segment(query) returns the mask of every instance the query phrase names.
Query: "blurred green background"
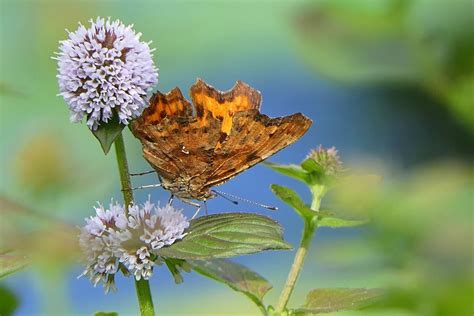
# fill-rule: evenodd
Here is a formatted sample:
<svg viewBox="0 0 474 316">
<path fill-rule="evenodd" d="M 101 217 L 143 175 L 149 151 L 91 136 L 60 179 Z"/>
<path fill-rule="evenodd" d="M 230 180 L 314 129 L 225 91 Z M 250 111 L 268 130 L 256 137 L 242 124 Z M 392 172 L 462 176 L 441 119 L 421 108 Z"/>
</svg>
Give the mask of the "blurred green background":
<svg viewBox="0 0 474 316">
<path fill-rule="evenodd" d="M 317 287 L 390 287 L 393 291 L 391 307 L 382 313 L 394 315 L 472 315 L 473 273 L 472 259 L 474 188 L 473 177 L 474 133 L 474 2 L 459 0 L 223 1 L 28 1 L 0 0 L 0 115 L 1 121 L 0 246 L 2 250 L 22 248 L 34 254 L 37 264 L 0 281 L 0 295 L 14 294 L 18 303 L 15 315 L 89 315 L 98 310 L 116 311 L 123 315 L 137 313 L 136 300 L 131 279 L 118 278 L 119 293 L 104 295 L 101 288 L 93 288 L 87 279 L 76 280 L 82 269 L 75 261 L 74 249 L 75 226 L 82 225 L 84 217 L 91 215 L 96 201 L 107 202 L 112 198 L 121 200 L 114 154 L 105 157 L 85 125 L 69 123 L 67 106 L 57 94 L 56 63 L 50 58 L 66 35 L 65 29 L 75 30 L 77 23 L 101 16 L 121 19 L 126 24 L 133 24 L 145 41 L 153 41 L 154 59 L 160 71 L 158 90 L 167 91 L 178 85 L 185 93 L 198 76 L 221 90 L 230 89 L 236 80 L 243 80 L 263 93 L 263 113 L 275 117 L 301 111 L 315 121 L 313 127 L 301 140 L 269 159 L 281 163 L 298 163 L 317 145 L 336 146 L 348 167 L 383 176 L 383 181 L 375 188 L 353 185 L 325 201 L 328 207 L 335 205 L 348 210 L 361 208 L 373 215 L 374 225 L 356 229 L 320 230 L 290 306 L 302 305 L 307 291 Z M 246 298 L 221 285 L 193 274 L 185 275 L 185 284 L 175 285 L 167 271 L 161 267 L 150 282 L 159 315 L 258 315 L 258 310 Z M 251 211 L 272 216 L 285 227 L 285 237 L 291 244 L 297 245 L 302 224 L 298 217 L 271 195 L 269 184 L 277 183 L 292 187 L 309 200 L 310 195 L 303 186 L 257 165 L 223 186 L 221 190 L 256 201 L 279 206 L 281 210 L 270 214 L 251 205 L 235 206 L 219 198 L 209 203 L 210 212 Z M 293 252 L 271 252 L 236 259 L 268 278 L 275 286 L 266 299 L 267 303 L 274 304 L 292 261 Z M 136 172 L 150 169 L 142 158 L 139 144 L 127 130 L 125 136 L 131 170 Z M 169 194 L 159 189 L 136 193 L 136 200 L 143 200 L 148 196 L 165 201 Z M 157 182 L 156 175 L 133 180 L 136 185 Z M 189 216 L 194 211 L 182 205 Z"/>
</svg>

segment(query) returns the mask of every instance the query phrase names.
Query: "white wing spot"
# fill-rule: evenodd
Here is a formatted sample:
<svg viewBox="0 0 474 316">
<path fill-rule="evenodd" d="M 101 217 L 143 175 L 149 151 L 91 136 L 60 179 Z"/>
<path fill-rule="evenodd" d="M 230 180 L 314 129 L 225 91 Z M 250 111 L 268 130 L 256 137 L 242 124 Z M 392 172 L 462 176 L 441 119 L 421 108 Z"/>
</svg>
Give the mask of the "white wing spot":
<svg viewBox="0 0 474 316">
<path fill-rule="evenodd" d="M 184 146 L 183 145 L 181 150 L 183 153 L 188 155 L 189 153 L 189 151 L 185 149 L 187 148 Z"/>
</svg>

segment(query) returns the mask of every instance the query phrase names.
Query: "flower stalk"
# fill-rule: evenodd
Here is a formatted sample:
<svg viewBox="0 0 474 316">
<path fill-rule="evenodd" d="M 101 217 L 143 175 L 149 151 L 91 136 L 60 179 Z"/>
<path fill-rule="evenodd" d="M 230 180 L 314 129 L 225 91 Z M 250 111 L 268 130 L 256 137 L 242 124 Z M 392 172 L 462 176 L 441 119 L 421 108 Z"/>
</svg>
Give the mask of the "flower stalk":
<svg viewBox="0 0 474 316">
<path fill-rule="evenodd" d="M 291 268 L 287 278 L 287 280 L 278 300 L 276 307 L 276 314 L 280 315 L 284 313 L 288 302 L 290 298 L 302 269 L 303 265 L 311 244 L 314 235 L 317 229 L 317 224 L 318 216 L 316 215 L 312 218 L 304 218 L 304 228 L 302 237 Z M 324 186 L 317 185 L 311 188 L 313 195 L 311 206 L 311 209 L 317 214 L 319 211 L 321 200 L 325 192 Z"/>
<path fill-rule="evenodd" d="M 128 206 L 131 205 L 134 199 L 133 196 L 133 192 L 131 189 L 131 184 L 128 165 L 125 148 L 124 141 L 122 134 L 120 133 L 116 139 L 114 145 L 115 143 L 115 148 L 116 156 L 120 178 L 121 185 L 124 201 L 126 208 L 125 212 L 128 216 Z"/>
<path fill-rule="evenodd" d="M 126 208 L 126 212 L 128 212 L 128 207 L 133 201 L 133 193 L 131 189 L 131 185 L 130 176 L 123 137 L 121 132 L 115 141 L 116 157 L 119 171 L 124 201 Z M 135 285 L 141 316 L 153 316 L 155 315 L 153 303 L 148 280 L 140 279 L 139 281 L 135 280 Z"/>
<path fill-rule="evenodd" d="M 153 302 L 150 290 L 149 281 L 144 279 L 141 279 L 138 281 L 135 280 L 135 287 L 139 304 L 140 310 L 142 316 L 153 316 L 155 315 Z"/>
</svg>

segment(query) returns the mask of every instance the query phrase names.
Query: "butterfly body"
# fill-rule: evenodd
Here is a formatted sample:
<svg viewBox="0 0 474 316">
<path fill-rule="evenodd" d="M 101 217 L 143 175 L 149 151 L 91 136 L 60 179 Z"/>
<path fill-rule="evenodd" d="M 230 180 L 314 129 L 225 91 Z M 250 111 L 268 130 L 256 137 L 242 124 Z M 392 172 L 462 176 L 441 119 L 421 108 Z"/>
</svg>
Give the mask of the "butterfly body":
<svg viewBox="0 0 474 316">
<path fill-rule="evenodd" d="M 311 125 L 311 121 L 300 113 L 280 118 L 271 118 L 259 112 L 261 94 L 240 81 L 229 92 L 219 92 L 199 79 L 191 88 L 191 97 L 195 108 L 185 99 L 177 87 L 167 94 L 156 93 L 150 101 L 150 107 L 143 112 L 142 116 L 131 124 L 132 133 L 142 142 L 144 157 L 159 175 L 163 187 L 181 199 L 207 200 L 213 197 L 212 187 L 219 185 L 292 143 L 301 137 Z"/>
</svg>

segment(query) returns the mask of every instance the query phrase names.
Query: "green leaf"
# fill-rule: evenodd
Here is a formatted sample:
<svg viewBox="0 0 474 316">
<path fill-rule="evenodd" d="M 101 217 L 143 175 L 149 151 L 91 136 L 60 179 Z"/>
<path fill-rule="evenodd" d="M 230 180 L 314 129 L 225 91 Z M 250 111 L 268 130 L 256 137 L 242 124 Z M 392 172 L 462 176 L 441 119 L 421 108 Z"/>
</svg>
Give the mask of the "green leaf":
<svg viewBox="0 0 474 316">
<path fill-rule="evenodd" d="M 314 211 L 301 200 L 297 193 L 290 189 L 286 187 L 275 184 L 274 183 L 271 187 L 274 194 L 284 202 L 290 206 L 301 216 L 306 219 L 311 220 L 313 217 L 318 215 L 318 213 Z"/>
<path fill-rule="evenodd" d="M 308 294 L 305 305 L 302 308 L 294 310 L 296 314 L 310 314 L 329 313 L 344 310 L 354 310 L 367 307 L 379 301 L 385 292 L 381 289 L 351 288 L 330 288 L 328 289 L 317 289 L 313 290 Z"/>
<path fill-rule="evenodd" d="M 118 316 L 118 313 L 116 312 L 97 312 L 93 315 L 96 316 Z"/>
<path fill-rule="evenodd" d="M 227 213 L 205 216 L 191 221 L 190 226 L 187 231 L 187 235 L 181 240 L 168 247 L 161 248 L 156 254 L 167 259 L 168 257 L 181 259 L 200 260 L 229 257 L 259 252 L 265 250 L 291 249 L 291 246 L 284 241 L 282 235 L 282 228 L 278 223 L 267 217 L 261 215 L 248 213 Z"/>
<path fill-rule="evenodd" d="M 6 277 L 7 276 L 25 267 L 29 264 L 29 261 L 26 256 L 9 253 L 2 253 L 4 254 L 0 254 L 0 278 Z"/>
<path fill-rule="evenodd" d="M 2 285 L 1 287 L 0 285 L 0 315 L 4 316 L 8 316 L 13 315 L 19 304 L 18 298 L 16 296 L 11 290 L 6 287 Z"/>
<path fill-rule="evenodd" d="M 310 185 L 318 185 L 322 184 L 323 180 L 325 177 L 325 173 L 322 167 L 314 160 L 310 158 L 309 158 L 305 160 L 301 163 L 301 165 L 302 169 L 306 171 L 308 175 L 308 182 L 306 182 Z"/>
<path fill-rule="evenodd" d="M 309 176 L 300 166 L 294 165 L 283 165 L 270 162 L 264 162 L 263 164 L 273 170 L 285 175 L 306 183 L 309 183 Z"/>
<path fill-rule="evenodd" d="M 368 223 L 370 221 L 367 219 L 360 220 L 358 219 L 347 219 L 331 216 L 327 216 L 329 217 L 321 217 L 318 221 L 318 227 L 343 228 L 341 227 L 351 227 L 363 225 Z"/>
<path fill-rule="evenodd" d="M 182 276 L 181 271 L 190 272 L 192 267 L 187 261 L 179 259 L 168 258 L 164 258 L 165 263 L 173 276 L 175 283 L 178 284 L 182 283 L 184 281 Z"/>
<path fill-rule="evenodd" d="M 108 153 L 112 145 L 116 139 L 121 133 L 125 126 L 119 122 L 118 115 L 115 114 L 109 121 L 108 123 L 102 123 L 96 131 L 92 131 L 93 135 L 97 138 L 104 152 L 104 155 Z"/>
<path fill-rule="evenodd" d="M 310 158 L 308 158 L 301 163 L 301 167 L 308 172 L 312 172 L 321 173 L 322 171 L 321 167 L 316 162 L 316 161 Z"/>
<path fill-rule="evenodd" d="M 248 297 L 257 305 L 264 308 L 263 299 L 264 295 L 273 287 L 270 283 L 260 275 L 244 266 L 224 259 L 216 259 L 208 261 L 191 261 L 189 262 L 195 271 L 207 277 L 227 285 L 234 290 L 242 293 Z"/>
</svg>

